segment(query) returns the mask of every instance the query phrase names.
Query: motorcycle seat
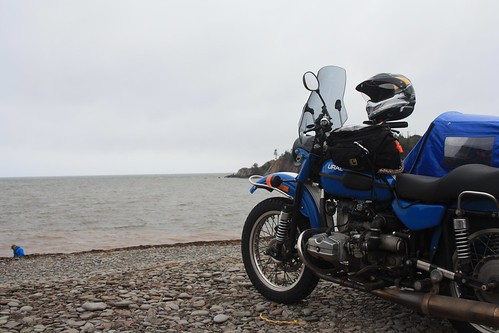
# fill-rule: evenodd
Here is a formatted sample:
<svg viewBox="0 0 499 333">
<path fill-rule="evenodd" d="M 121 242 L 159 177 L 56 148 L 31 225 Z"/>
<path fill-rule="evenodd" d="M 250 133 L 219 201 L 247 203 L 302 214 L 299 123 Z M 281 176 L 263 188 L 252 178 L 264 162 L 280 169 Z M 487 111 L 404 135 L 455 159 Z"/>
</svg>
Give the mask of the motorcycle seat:
<svg viewBox="0 0 499 333">
<path fill-rule="evenodd" d="M 497 199 L 499 198 L 499 168 L 478 164 L 467 164 L 456 168 L 441 178 L 421 175 L 409 174 L 404 173 L 396 176 L 396 190 L 397 196 L 401 199 L 426 203 L 447 203 L 456 200 L 460 193 L 464 191 L 472 191 L 485 192 L 491 194 Z"/>
</svg>

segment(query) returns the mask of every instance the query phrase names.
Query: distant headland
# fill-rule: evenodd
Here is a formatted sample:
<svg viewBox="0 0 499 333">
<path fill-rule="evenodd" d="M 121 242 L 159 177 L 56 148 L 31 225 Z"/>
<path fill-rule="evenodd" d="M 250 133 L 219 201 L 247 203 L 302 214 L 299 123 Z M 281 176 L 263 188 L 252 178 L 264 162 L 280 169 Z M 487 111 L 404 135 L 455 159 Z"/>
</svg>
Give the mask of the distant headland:
<svg viewBox="0 0 499 333">
<path fill-rule="evenodd" d="M 253 175 L 264 175 L 276 172 L 299 172 L 299 166 L 296 166 L 292 154 L 288 151 L 287 151 L 275 159 L 267 162 L 260 166 L 255 162 L 252 167 L 244 167 L 240 169 L 235 173 L 225 177 L 232 178 L 247 178 Z"/>
<path fill-rule="evenodd" d="M 300 167 L 295 164 L 294 159 L 290 151 L 286 151 L 278 157 L 275 151 L 276 158 L 267 162 L 260 166 L 256 162 L 250 167 L 244 167 L 240 169 L 235 173 L 225 176 L 228 178 L 247 178 L 253 175 L 265 175 L 276 172 L 298 172 Z M 402 160 L 410 152 L 420 139 L 421 135 L 413 135 L 406 137 L 400 135 L 398 139 L 404 151 L 401 155 Z"/>
</svg>

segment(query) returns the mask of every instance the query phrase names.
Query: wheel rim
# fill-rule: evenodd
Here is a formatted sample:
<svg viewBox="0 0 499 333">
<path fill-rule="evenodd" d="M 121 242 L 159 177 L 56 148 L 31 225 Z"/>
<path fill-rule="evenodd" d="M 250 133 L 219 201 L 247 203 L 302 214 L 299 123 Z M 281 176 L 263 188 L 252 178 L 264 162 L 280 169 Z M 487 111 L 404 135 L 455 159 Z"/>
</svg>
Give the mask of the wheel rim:
<svg viewBox="0 0 499 333">
<path fill-rule="evenodd" d="M 476 274 L 475 278 L 480 278 L 480 268 L 482 268 L 482 273 L 484 265 L 490 265 L 491 260 L 499 260 L 499 229 L 484 229 L 476 232 L 469 236 L 469 239 L 471 251 L 472 267 Z M 479 332 L 488 333 L 497 333 L 498 331 L 493 328 L 481 325 L 470 323 L 471 326 Z M 456 283 L 452 282 L 451 285 L 451 294 L 455 297 L 462 297 L 462 290 Z M 457 267 L 456 256 L 454 254 L 455 268 Z M 479 295 L 474 298 L 483 298 Z M 499 293 L 496 289 L 495 294 Z M 496 295 L 493 299 L 497 299 Z"/>
<path fill-rule="evenodd" d="M 298 257 L 292 260 L 284 262 L 278 261 L 265 253 L 266 249 L 275 242 L 275 238 L 276 228 L 279 222 L 280 211 L 270 211 L 261 216 L 255 224 L 251 234 L 250 245 L 250 249 L 252 265 L 259 276 L 261 281 L 270 289 L 281 292 L 290 290 L 297 284 L 304 272 L 305 267 Z"/>
</svg>

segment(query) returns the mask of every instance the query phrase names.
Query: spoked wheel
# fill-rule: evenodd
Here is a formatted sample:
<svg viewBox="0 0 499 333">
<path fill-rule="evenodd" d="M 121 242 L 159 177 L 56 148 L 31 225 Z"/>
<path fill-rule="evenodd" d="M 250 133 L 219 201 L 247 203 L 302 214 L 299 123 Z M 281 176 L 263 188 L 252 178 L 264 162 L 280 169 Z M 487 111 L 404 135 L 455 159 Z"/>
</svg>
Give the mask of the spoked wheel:
<svg viewBox="0 0 499 333">
<path fill-rule="evenodd" d="M 471 299 L 490 303 L 499 304 L 499 228 L 490 228 L 476 231 L 469 236 L 473 271 L 473 277 L 484 284 L 488 284 L 492 287 L 489 291 L 475 290 L 469 288 L 464 288 L 453 282 L 450 283 L 450 292 L 451 296 L 455 297 Z M 460 322 L 452 322 L 454 326 L 459 332 L 479 333 L 499 333 L 498 329 L 476 324 Z"/>
<path fill-rule="evenodd" d="M 276 243 L 275 237 L 281 211 L 285 205 L 291 203 L 286 198 L 269 198 L 256 205 L 246 219 L 242 234 L 241 248 L 244 265 L 249 278 L 257 290 L 267 299 L 285 304 L 294 303 L 306 297 L 313 291 L 319 280 L 301 261 L 295 249 L 285 249 L 283 259 L 276 259 L 266 251 Z M 304 221 L 305 224 L 306 219 L 302 217 Z"/>
</svg>

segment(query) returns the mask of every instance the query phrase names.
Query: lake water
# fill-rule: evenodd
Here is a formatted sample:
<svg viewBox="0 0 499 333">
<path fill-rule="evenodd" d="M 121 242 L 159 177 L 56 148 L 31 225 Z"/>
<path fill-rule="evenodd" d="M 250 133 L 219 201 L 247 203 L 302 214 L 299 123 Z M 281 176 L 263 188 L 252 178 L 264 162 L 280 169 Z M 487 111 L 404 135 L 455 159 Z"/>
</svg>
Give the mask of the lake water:
<svg viewBox="0 0 499 333">
<path fill-rule="evenodd" d="M 41 253 L 64 253 L 84 251 L 95 249 L 108 249 L 144 245 L 170 244 L 198 241 L 240 239 L 242 228 L 247 215 L 254 205 L 270 195 L 267 191 L 258 190 L 253 194 L 249 193 L 250 184 L 246 179 L 226 178 L 221 174 L 190 175 L 95 176 L 83 177 L 11 178 L 0 179 L 0 257 L 12 257 L 11 244 L 17 244 L 24 248 L 26 254 Z"/>
</svg>

